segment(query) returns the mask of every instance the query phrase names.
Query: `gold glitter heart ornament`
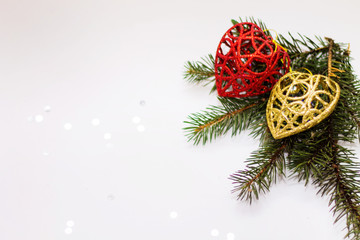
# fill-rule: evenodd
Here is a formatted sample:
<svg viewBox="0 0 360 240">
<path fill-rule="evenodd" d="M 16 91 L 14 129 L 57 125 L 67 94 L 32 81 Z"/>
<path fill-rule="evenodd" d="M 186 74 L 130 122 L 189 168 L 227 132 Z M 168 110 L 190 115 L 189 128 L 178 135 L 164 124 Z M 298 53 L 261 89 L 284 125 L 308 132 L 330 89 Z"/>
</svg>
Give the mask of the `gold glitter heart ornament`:
<svg viewBox="0 0 360 240">
<path fill-rule="evenodd" d="M 283 76 L 274 86 L 271 92 L 267 105 L 266 114 L 268 126 L 274 138 L 279 139 L 299 133 L 312 127 L 319 123 L 331 114 L 334 110 L 340 96 L 340 89 L 339 85 L 328 77 L 321 75 L 315 75 L 293 71 Z"/>
</svg>

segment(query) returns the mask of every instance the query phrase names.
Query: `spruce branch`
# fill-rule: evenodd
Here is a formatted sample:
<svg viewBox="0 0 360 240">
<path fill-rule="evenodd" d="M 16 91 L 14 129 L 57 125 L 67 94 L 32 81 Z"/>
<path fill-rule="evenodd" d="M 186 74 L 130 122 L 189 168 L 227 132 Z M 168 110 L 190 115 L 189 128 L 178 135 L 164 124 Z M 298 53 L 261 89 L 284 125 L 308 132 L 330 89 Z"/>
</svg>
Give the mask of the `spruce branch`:
<svg viewBox="0 0 360 240">
<path fill-rule="evenodd" d="M 251 202 L 259 197 L 261 193 L 267 192 L 272 184 L 276 182 L 277 178 L 285 175 L 285 169 L 289 170 L 291 176 L 307 184 L 311 183 L 319 189 L 318 193 L 323 196 L 329 195 L 331 210 L 334 214 L 336 223 L 341 219 L 346 219 L 347 233 L 345 237 L 355 240 L 360 238 L 360 189 L 359 178 L 360 166 L 354 152 L 339 144 L 343 142 L 351 143 L 356 139 L 360 139 L 360 84 L 350 63 L 350 56 L 349 44 L 336 43 L 333 39 L 316 37 L 317 42 L 303 35 L 294 36 L 289 33 L 288 38 L 281 35 L 275 40 L 286 49 L 291 59 L 291 67 L 295 70 L 307 69 L 314 74 L 326 75 L 338 83 L 341 89 L 340 98 L 333 113 L 317 125 L 305 131 L 276 141 L 269 131 L 266 119 L 266 105 L 269 94 L 264 94 L 256 97 L 236 99 L 232 98 L 218 98 L 222 106 L 212 106 L 202 112 L 191 114 L 189 120 L 185 122 L 188 126 L 184 128 L 189 140 L 195 144 L 206 143 L 229 132 L 234 136 L 244 130 L 249 128 L 253 137 L 260 137 L 260 148 L 256 151 L 246 160 L 247 166 L 246 170 L 241 170 L 230 176 L 235 186 L 233 191 L 238 193 L 238 198 Z M 208 59 L 201 62 L 187 62 L 185 78 L 194 83 L 209 83 L 214 81 L 214 75 L 210 75 L 210 71 L 214 74 L 214 59 L 210 54 Z M 255 23 L 264 30 L 268 30 L 263 22 L 252 18 L 244 20 Z M 231 21 L 234 25 L 240 23 L 236 20 Z M 264 33 L 270 36 L 269 30 Z M 240 17 L 240 22 L 244 21 Z"/>
<path fill-rule="evenodd" d="M 288 166 L 292 172 L 300 181 L 305 179 L 305 186 L 310 181 L 319 188 L 318 193 L 322 195 L 329 195 L 333 213 L 336 217 L 335 222 L 345 217 L 348 231 L 345 237 L 348 237 L 355 240 L 360 238 L 360 187 L 357 180 L 357 173 L 360 171 L 358 163 L 354 162 L 354 152 L 339 145 L 339 141 L 343 141 L 352 142 L 356 137 L 356 124 L 354 124 L 352 113 L 354 109 L 358 109 L 359 99 L 359 95 L 354 83 L 355 79 L 348 70 L 343 52 L 339 44 L 335 44 L 332 39 L 326 38 L 328 42 L 328 53 L 319 59 L 321 63 L 320 66 L 324 66 L 325 60 L 328 77 L 334 77 L 341 87 L 342 93 L 337 106 L 332 114 L 322 122 L 316 126 L 302 133 L 290 137 L 294 143 L 291 154 L 288 155 L 289 162 Z M 343 64 L 338 60 L 343 60 Z"/>
<path fill-rule="evenodd" d="M 225 134 L 231 130 L 233 136 L 248 128 L 251 123 L 251 116 L 259 114 L 259 112 L 264 112 L 265 98 L 255 97 L 246 100 L 219 98 L 222 106 L 211 106 L 204 111 L 192 114 L 189 117 L 189 121 L 184 121 L 188 126 L 184 128 L 188 141 L 192 141 L 196 146 L 201 142 L 205 145 L 208 141 L 210 142 L 214 139 Z M 262 111 L 258 110 L 263 109 Z"/>
<path fill-rule="evenodd" d="M 220 123 L 227 119 L 229 119 L 235 115 L 240 113 L 244 111 L 253 107 L 258 104 L 257 102 L 252 104 L 251 104 L 247 106 L 236 110 L 231 112 L 228 112 L 221 116 L 217 119 L 215 119 L 203 125 L 198 126 L 195 130 L 197 132 L 201 131 L 205 128 L 208 128 Z"/>
<path fill-rule="evenodd" d="M 360 169 L 359 164 L 353 161 L 355 154 L 350 150 L 343 147 L 338 144 L 338 137 L 340 128 L 334 126 L 334 122 L 338 123 L 335 115 L 330 118 L 330 123 L 327 130 L 329 135 L 327 139 L 328 141 L 328 146 L 325 150 L 323 158 L 328 160 L 327 164 L 321 169 L 320 174 L 316 175 L 313 184 L 320 188 L 318 192 L 321 196 L 330 195 L 329 205 L 332 205 L 332 210 L 336 217 L 334 223 L 338 222 L 340 219 L 345 218 L 348 231 L 345 236 L 355 240 L 360 238 L 360 186 L 357 180 L 358 172 Z"/>
<path fill-rule="evenodd" d="M 353 73 L 352 67 L 350 63 L 350 58 L 347 53 L 349 49 L 343 50 L 347 46 L 343 45 L 342 48 L 338 49 L 337 54 L 334 55 L 334 59 L 332 61 L 332 69 L 334 73 L 334 77 L 336 77 L 336 81 L 340 84 L 341 88 L 341 96 L 338 105 L 343 109 L 342 115 L 344 119 L 344 122 L 349 122 L 349 125 L 352 126 L 352 131 L 357 131 L 357 137 L 353 133 L 352 138 L 346 140 L 352 142 L 357 138 L 360 140 L 360 87 L 359 82 L 356 77 Z"/>
<path fill-rule="evenodd" d="M 358 240 L 360 227 L 360 214 L 359 210 L 360 199 L 359 197 L 360 187 L 357 180 L 359 168 L 359 164 L 355 162 L 355 156 L 354 152 L 345 148 L 337 143 L 342 139 L 341 132 L 343 131 L 341 113 L 336 112 L 314 129 L 310 129 L 304 133 L 290 137 L 295 144 L 292 148 L 292 152 L 288 156 L 289 162 L 288 166 L 293 176 L 295 175 L 299 181 L 305 180 L 305 186 L 310 182 L 319 188 L 318 194 L 330 196 L 330 201 L 331 209 L 336 217 L 335 222 L 345 217 L 348 230 L 347 237 L 351 237 Z"/>
<path fill-rule="evenodd" d="M 274 141 L 263 146 L 262 146 L 260 150 L 253 152 L 251 156 L 247 161 L 247 169 L 239 171 L 230 176 L 230 180 L 232 180 L 235 185 L 233 192 L 238 192 L 238 199 L 243 200 L 249 201 L 251 205 L 253 198 L 258 199 L 260 193 L 264 193 L 268 191 L 272 183 L 277 181 L 277 177 L 285 175 L 284 171 L 285 167 L 285 159 L 284 155 L 287 142 L 283 141 L 274 140 Z"/>
<path fill-rule="evenodd" d="M 185 68 L 184 77 L 187 80 L 191 83 L 195 83 L 196 84 L 201 83 L 205 81 L 205 85 L 214 82 L 215 78 L 214 62 L 214 58 L 210 53 L 208 56 L 201 58 L 201 61 L 199 61 L 193 62 L 189 61 L 185 64 Z"/>
<path fill-rule="evenodd" d="M 346 223 L 348 231 L 345 237 L 350 237 L 353 239 L 360 239 L 360 186 L 356 180 L 356 175 L 359 170 L 359 167 L 351 161 L 350 154 L 346 154 L 346 156 L 341 156 L 341 152 L 346 153 L 351 153 L 350 151 L 338 145 L 339 138 L 337 137 L 342 133 L 337 133 L 334 124 L 338 124 L 334 121 L 336 113 L 330 117 L 329 134 L 330 148 L 332 157 L 331 168 L 335 175 L 334 181 L 335 185 L 331 193 L 331 198 L 329 204 L 334 204 L 332 209 L 335 216 L 337 214 L 335 222 L 339 221 L 341 218 L 346 217 Z M 328 77 L 338 77 L 331 70 L 338 70 L 337 72 L 343 73 L 344 71 L 332 67 L 333 49 L 334 41 L 329 38 L 325 38 L 329 43 L 328 66 Z M 319 191 L 327 188 L 327 184 L 320 184 L 322 185 Z M 345 161 L 348 166 L 345 168 L 341 165 L 341 161 Z M 334 176 L 329 173 L 329 174 L 324 177 Z M 326 194 L 326 191 L 322 190 L 322 194 Z"/>
<path fill-rule="evenodd" d="M 288 155 L 288 167 L 291 173 L 291 176 L 297 178 L 299 182 L 304 181 L 306 186 L 317 175 L 321 174 L 321 168 L 326 165 L 327 159 L 323 157 L 324 155 L 325 148 L 327 144 L 323 137 L 323 133 L 314 131 L 308 131 L 301 134 L 306 137 L 305 138 L 297 136 L 290 137 L 294 143 L 291 150 Z"/>
</svg>

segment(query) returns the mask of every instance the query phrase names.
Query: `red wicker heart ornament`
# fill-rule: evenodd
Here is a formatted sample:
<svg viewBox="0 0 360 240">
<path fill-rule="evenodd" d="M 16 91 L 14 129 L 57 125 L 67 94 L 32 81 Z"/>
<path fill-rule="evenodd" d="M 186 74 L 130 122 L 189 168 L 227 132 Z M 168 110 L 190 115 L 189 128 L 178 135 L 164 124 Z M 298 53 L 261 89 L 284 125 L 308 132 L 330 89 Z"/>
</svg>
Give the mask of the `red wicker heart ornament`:
<svg viewBox="0 0 360 240">
<path fill-rule="evenodd" d="M 261 28 L 252 23 L 245 22 L 239 23 L 230 28 L 224 35 L 221 40 L 218 47 L 215 60 L 215 71 L 216 85 L 219 96 L 224 97 L 247 97 L 259 95 L 270 91 L 276 82 L 285 74 L 289 71 L 290 63 L 290 59 L 285 49 L 273 42 L 273 39 L 265 34 Z"/>
</svg>

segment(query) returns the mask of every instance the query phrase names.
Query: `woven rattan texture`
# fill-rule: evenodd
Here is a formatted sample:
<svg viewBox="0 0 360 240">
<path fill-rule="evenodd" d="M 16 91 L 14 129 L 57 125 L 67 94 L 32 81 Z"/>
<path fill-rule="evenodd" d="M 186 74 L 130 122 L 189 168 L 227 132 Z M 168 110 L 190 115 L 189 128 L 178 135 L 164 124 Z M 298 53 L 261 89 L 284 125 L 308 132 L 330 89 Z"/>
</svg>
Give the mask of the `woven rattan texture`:
<svg viewBox="0 0 360 240">
<path fill-rule="evenodd" d="M 269 128 L 274 138 L 278 139 L 293 135 L 306 130 L 321 122 L 324 119 L 330 115 L 335 108 L 336 105 L 340 96 L 340 87 L 336 82 L 325 76 L 321 75 L 315 75 L 293 71 L 287 74 L 279 80 L 272 90 L 268 102 L 266 115 Z"/>
<path fill-rule="evenodd" d="M 259 95 L 270 91 L 276 82 L 285 74 L 289 71 L 290 59 L 286 51 L 279 45 L 275 43 L 271 37 L 266 35 L 256 24 L 246 22 L 237 24 L 232 27 L 225 33 L 220 42 L 216 53 L 215 64 L 215 75 L 218 94 L 223 97 L 246 97 Z"/>
</svg>

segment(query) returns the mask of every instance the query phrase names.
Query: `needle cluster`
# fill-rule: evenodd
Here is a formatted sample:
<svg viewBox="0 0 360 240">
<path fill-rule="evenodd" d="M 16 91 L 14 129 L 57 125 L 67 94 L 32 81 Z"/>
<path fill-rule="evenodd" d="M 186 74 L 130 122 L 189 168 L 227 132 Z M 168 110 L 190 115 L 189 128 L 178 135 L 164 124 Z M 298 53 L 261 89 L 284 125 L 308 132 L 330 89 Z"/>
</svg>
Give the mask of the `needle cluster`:
<svg viewBox="0 0 360 240">
<path fill-rule="evenodd" d="M 239 199 L 251 202 L 259 198 L 261 194 L 266 193 L 279 177 L 285 177 L 285 172 L 306 185 L 310 183 L 318 188 L 318 194 L 323 196 L 327 195 L 331 198 L 329 204 L 334 214 L 336 222 L 342 219 L 346 220 L 347 232 L 345 236 L 351 239 L 360 239 L 360 189 L 359 178 L 360 166 L 353 150 L 346 148 L 347 143 L 352 143 L 359 139 L 360 119 L 360 84 L 354 73 L 351 63 L 350 53 L 348 45 L 335 42 L 331 39 L 318 37 L 314 40 L 299 34 L 295 37 L 289 33 L 288 36 L 279 35 L 276 40 L 280 45 L 287 49 L 291 60 L 291 68 L 295 71 L 311 72 L 317 74 L 328 76 L 339 84 L 341 89 L 341 96 L 333 113 L 319 124 L 301 133 L 277 140 L 272 137 L 267 126 L 266 117 L 266 105 L 269 97 L 269 93 L 258 96 L 245 98 L 219 98 L 220 106 L 210 106 L 204 111 L 189 115 L 184 129 L 189 140 L 195 144 L 205 144 L 229 132 L 233 136 L 239 134 L 244 130 L 250 130 L 252 136 L 260 140 L 260 146 L 246 161 L 247 165 L 246 169 L 237 171 L 230 176 Z M 197 62 L 188 62 L 185 66 L 185 79 L 193 83 L 215 84 L 213 55 L 209 56 Z M 245 20 L 255 23 L 263 29 L 267 29 L 264 23 L 251 19 Z M 232 24 L 239 23 L 235 19 Z"/>
</svg>

